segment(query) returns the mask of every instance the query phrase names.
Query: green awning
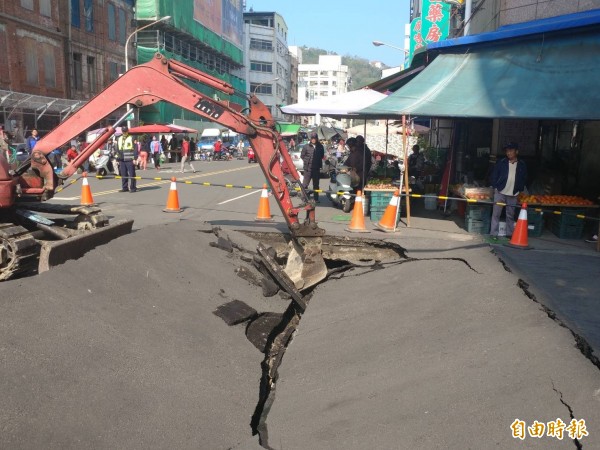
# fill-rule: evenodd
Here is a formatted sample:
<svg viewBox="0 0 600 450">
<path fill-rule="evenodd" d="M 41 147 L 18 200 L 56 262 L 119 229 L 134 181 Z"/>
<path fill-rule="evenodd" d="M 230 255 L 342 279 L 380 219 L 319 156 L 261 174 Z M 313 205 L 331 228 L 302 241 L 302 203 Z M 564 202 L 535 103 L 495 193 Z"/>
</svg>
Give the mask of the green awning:
<svg viewBox="0 0 600 450">
<path fill-rule="evenodd" d="M 292 136 L 298 134 L 299 130 L 300 130 L 301 126 L 300 124 L 293 124 L 277 123 L 277 129 L 282 136 Z"/>
<path fill-rule="evenodd" d="M 416 77 L 399 90 L 380 101 L 356 113 L 362 116 L 377 118 L 395 118 L 404 115 L 432 117 L 459 117 L 598 120 L 600 116 L 597 81 L 600 74 L 600 30 L 594 29 L 579 34 L 551 36 L 543 35 L 524 41 L 505 41 L 500 44 L 473 47 L 462 53 L 445 53 L 440 55 Z"/>
</svg>

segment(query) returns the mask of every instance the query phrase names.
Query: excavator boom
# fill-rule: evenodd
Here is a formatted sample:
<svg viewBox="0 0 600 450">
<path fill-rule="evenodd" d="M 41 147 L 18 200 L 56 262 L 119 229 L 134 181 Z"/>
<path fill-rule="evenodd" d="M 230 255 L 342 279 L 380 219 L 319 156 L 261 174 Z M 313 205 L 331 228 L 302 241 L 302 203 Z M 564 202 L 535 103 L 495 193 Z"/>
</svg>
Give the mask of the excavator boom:
<svg viewBox="0 0 600 450">
<path fill-rule="evenodd" d="M 254 95 L 248 96 L 249 112 L 246 116 L 226 101 L 216 100 L 192 88 L 189 82 L 207 85 L 226 94 L 234 94 L 234 88 L 229 84 L 182 63 L 168 59 L 157 53 L 151 61 L 132 68 L 111 84 L 39 141 L 31 155 L 30 166 L 39 177 L 39 181 L 25 183 L 21 188 L 23 197 L 38 196 L 41 200 L 53 197 L 59 181 L 69 176 L 101 145 L 115 132 L 111 126 L 81 155 L 57 176 L 48 161 L 47 155 L 81 133 L 89 129 L 100 120 L 128 104 L 139 108 L 153 105 L 161 101 L 169 102 L 226 127 L 247 137 L 255 153 L 256 157 L 291 232 L 293 239 L 286 271 L 299 290 L 311 286 L 326 277 L 327 271 L 320 249 L 324 230 L 318 227 L 315 218 L 315 205 L 301 188 L 301 205 L 295 206 L 292 202 L 284 176 L 283 165 L 287 168 L 299 187 L 299 177 L 268 108 Z M 299 218 L 301 212 L 305 213 L 304 220 Z"/>
</svg>

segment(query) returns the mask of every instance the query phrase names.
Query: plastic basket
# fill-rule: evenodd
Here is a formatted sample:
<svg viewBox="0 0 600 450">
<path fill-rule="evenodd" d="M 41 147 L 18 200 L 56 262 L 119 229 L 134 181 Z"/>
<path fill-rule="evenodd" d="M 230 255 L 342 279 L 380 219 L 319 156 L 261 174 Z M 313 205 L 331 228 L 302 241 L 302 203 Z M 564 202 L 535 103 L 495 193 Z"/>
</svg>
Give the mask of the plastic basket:
<svg viewBox="0 0 600 450">
<path fill-rule="evenodd" d="M 489 219 L 485 220 L 465 219 L 465 228 L 469 233 L 482 234 L 489 234 L 491 221 Z"/>
<path fill-rule="evenodd" d="M 368 191 L 370 194 L 370 204 L 371 208 L 376 207 L 374 208 L 383 207 L 383 209 L 388 206 L 393 195 L 393 192 L 386 192 Z"/>
<path fill-rule="evenodd" d="M 467 204 L 466 209 L 465 215 L 465 219 L 480 220 L 490 220 L 492 211 L 492 205 L 475 205 Z"/>
<path fill-rule="evenodd" d="M 544 226 L 544 217 L 543 212 L 539 212 L 534 210 L 529 210 L 528 208 L 527 212 L 528 226 L 528 236 L 533 237 L 538 237 L 542 235 Z"/>
<path fill-rule="evenodd" d="M 581 215 L 585 214 L 585 210 L 578 210 L 570 208 L 562 208 L 561 211 L 562 214 L 553 216 L 550 228 L 555 235 L 562 239 L 580 239 L 582 236 L 584 225 L 584 220 L 576 217 L 577 214 Z"/>
<path fill-rule="evenodd" d="M 379 222 L 385 211 L 386 210 L 381 210 L 380 212 L 379 210 L 373 211 L 371 208 L 370 216 L 370 220 L 373 222 Z M 400 222 L 400 215 L 398 215 L 398 219 L 397 224 L 401 223 Z"/>
</svg>

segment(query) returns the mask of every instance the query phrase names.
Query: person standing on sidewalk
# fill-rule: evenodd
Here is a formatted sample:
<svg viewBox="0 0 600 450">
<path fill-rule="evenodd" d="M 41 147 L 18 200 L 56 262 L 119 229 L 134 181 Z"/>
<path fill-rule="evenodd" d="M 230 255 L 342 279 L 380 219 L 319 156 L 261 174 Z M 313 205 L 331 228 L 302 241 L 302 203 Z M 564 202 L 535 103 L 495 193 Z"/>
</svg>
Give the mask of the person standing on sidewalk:
<svg viewBox="0 0 600 450">
<path fill-rule="evenodd" d="M 188 163 L 194 174 L 196 172 L 191 162 L 189 161 L 188 160 L 190 156 L 190 145 L 189 138 L 185 137 L 182 142 L 181 147 L 181 167 L 180 169 L 181 173 L 184 173 L 184 165 L 187 160 L 189 162 Z"/>
<path fill-rule="evenodd" d="M 525 162 L 518 159 L 518 145 L 515 143 L 509 143 L 503 147 L 507 157 L 495 164 L 492 174 L 492 186 L 494 189 L 494 201 L 490 235 L 494 238 L 497 238 L 499 230 L 499 221 L 503 206 L 498 203 L 506 204 L 506 237 L 511 238 L 514 228 L 514 211 L 518 194 L 524 190 L 527 177 L 527 170 Z"/>
</svg>

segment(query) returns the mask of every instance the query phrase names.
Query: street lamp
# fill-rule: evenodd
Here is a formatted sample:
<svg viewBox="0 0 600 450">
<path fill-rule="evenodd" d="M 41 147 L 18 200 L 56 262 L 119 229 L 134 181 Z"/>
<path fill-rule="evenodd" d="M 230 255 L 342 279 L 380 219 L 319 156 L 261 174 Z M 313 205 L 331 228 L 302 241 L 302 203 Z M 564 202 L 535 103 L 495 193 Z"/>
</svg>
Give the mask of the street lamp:
<svg viewBox="0 0 600 450">
<path fill-rule="evenodd" d="M 163 21 L 168 20 L 172 17 L 170 16 L 166 16 L 164 17 L 156 20 L 142 27 L 135 30 L 130 34 L 126 40 L 125 45 L 125 71 L 129 70 L 128 69 L 128 48 L 130 39 L 140 31 L 145 29 L 155 24 Z"/>
<path fill-rule="evenodd" d="M 256 95 L 257 90 L 263 85 L 270 83 L 275 82 L 280 80 L 280 77 L 276 77 L 276 78 L 271 79 L 263 82 L 255 86 L 253 93 L 253 95 Z"/>
<path fill-rule="evenodd" d="M 372 44 L 375 46 L 387 46 L 401 51 L 405 53 L 406 55 L 408 52 L 408 51 L 404 49 L 397 46 L 396 46 L 379 41 L 375 40 L 377 41 L 372 41 Z"/>
</svg>

